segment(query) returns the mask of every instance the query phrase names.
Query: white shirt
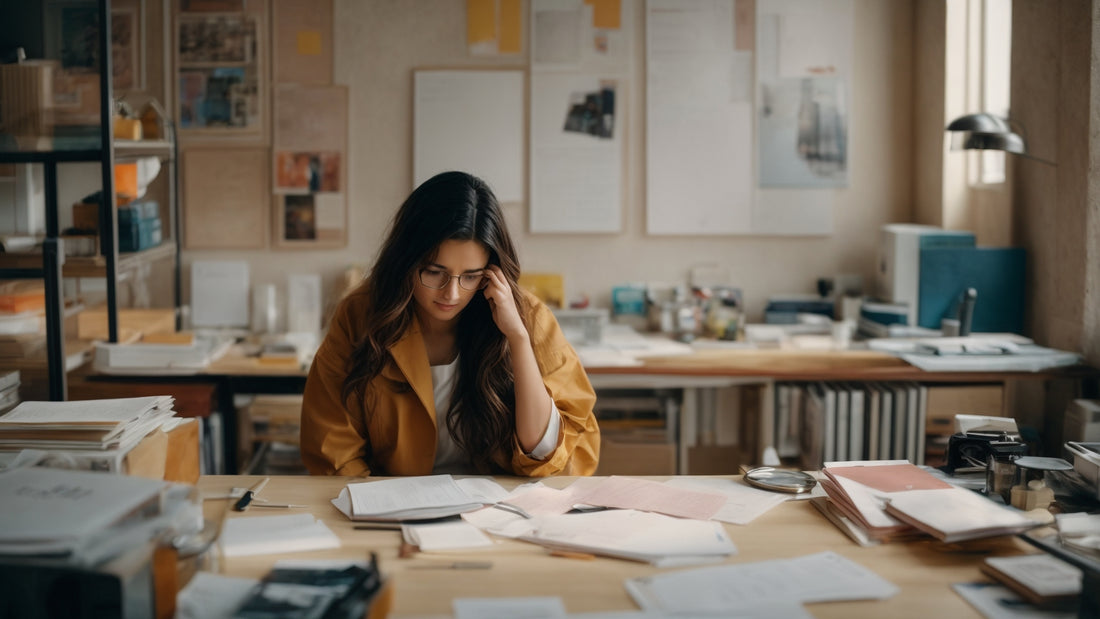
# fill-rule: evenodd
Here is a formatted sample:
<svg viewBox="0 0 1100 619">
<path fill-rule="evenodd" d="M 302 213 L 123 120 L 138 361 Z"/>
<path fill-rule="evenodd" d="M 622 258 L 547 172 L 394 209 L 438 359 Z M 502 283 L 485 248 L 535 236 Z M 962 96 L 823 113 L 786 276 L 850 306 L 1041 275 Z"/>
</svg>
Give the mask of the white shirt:
<svg viewBox="0 0 1100 619">
<path fill-rule="evenodd" d="M 466 455 L 449 433 L 447 423 L 451 400 L 457 376 L 458 358 L 449 364 L 430 367 L 433 384 L 433 394 L 436 412 L 437 438 L 437 447 L 432 474 L 472 474 Z M 543 459 L 552 453 L 557 444 L 561 421 L 560 414 L 555 404 L 551 401 L 552 410 L 547 428 L 539 443 L 528 455 L 536 459 Z"/>
</svg>

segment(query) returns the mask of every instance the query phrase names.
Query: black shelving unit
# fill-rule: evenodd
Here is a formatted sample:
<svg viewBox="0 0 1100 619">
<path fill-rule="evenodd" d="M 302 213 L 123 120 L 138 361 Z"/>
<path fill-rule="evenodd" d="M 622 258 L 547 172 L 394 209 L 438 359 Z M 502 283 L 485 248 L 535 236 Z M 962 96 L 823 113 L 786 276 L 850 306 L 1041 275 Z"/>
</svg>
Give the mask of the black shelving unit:
<svg viewBox="0 0 1100 619">
<path fill-rule="evenodd" d="M 115 201 L 114 168 L 116 161 L 131 161 L 144 156 L 158 156 L 167 162 L 170 232 L 161 243 L 173 244 L 174 304 L 178 329 L 181 296 L 179 271 L 180 265 L 177 165 L 178 157 L 176 138 L 170 122 L 165 119 L 166 139 L 154 141 L 117 141 L 113 137 L 114 96 L 112 84 L 110 0 L 96 0 L 99 25 L 97 44 L 99 60 L 100 121 L 97 134 L 75 138 L 43 136 L 27 147 L 18 140 L 0 141 L 0 163 L 19 164 L 40 164 L 44 167 L 45 236 L 42 243 L 42 264 L 40 268 L 0 268 L 0 278 L 17 279 L 43 278 L 45 286 L 48 390 L 50 400 L 59 401 L 67 399 L 63 280 L 65 276 L 64 253 L 58 220 L 58 164 L 85 162 L 100 162 L 102 197 L 99 210 L 99 248 L 103 262 L 102 275 L 106 281 L 106 296 L 109 342 L 117 342 L 119 338 L 117 286 L 119 269 L 117 206 Z"/>
</svg>

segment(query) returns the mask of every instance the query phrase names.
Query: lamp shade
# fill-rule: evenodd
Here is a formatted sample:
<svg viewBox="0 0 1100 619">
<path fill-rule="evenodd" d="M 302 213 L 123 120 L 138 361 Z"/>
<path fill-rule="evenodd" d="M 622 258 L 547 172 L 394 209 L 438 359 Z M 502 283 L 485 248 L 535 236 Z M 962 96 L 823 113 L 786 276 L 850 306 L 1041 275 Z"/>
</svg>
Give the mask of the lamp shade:
<svg viewBox="0 0 1100 619">
<path fill-rule="evenodd" d="M 962 148 L 968 150 L 996 150 L 1022 154 L 1026 153 L 1025 145 L 1021 136 L 1012 132 L 999 133 L 974 131 L 967 134 L 963 142 Z"/>
<path fill-rule="evenodd" d="M 946 128 L 947 131 L 961 131 L 991 133 L 1008 133 L 1012 131 L 1007 121 L 999 117 L 985 113 L 977 113 L 975 114 L 970 114 L 959 117 L 950 122 Z"/>
</svg>

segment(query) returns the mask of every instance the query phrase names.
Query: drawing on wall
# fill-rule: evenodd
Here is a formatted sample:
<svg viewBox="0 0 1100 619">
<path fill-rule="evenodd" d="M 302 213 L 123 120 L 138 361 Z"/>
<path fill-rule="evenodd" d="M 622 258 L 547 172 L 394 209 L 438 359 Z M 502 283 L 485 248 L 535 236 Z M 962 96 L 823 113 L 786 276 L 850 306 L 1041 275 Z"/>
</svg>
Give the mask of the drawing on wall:
<svg viewBox="0 0 1100 619">
<path fill-rule="evenodd" d="M 179 23 L 179 59 L 181 63 L 203 63 L 208 62 L 249 63 L 256 56 L 256 21 L 243 15 L 191 16 L 181 16 Z"/>
<path fill-rule="evenodd" d="M 141 89 L 139 61 L 137 42 L 139 40 L 137 15 L 135 11 L 124 9 L 120 10 L 112 10 L 111 23 L 112 84 L 115 90 L 128 90 Z"/>
<path fill-rule="evenodd" d="M 177 45 L 175 49 L 178 82 L 177 115 L 181 131 L 225 138 L 255 138 L 266 132 L 265 123 L 266 106 L 260 94 L 265 88 L 262 33 L 265 22 L 263 13 L 220 14 L 198 13 L 182 13 L 177 16 Z"/>
<path fill-rule="evenodd" d="M 256 78 L 244 67 L 181 69 L 179 89 L 180 121 L 181 128 L 250 128 L 259 125 L 259 102 Z"/>
<path fill-rule="evenodd" d="M 613 85 L 602 86 L 599 91 L 574 92 L 570 95 L 570 99 L 563 127 L 564 131 L 588 134 L 599 138 L 612 139 L 615 122 L 615 89 Z"/>
<path fill-rule="evenodd" d="M 347 89 L 343 86 L 283 85 L 276 86 L 274 94 L 274 120 L 273 151 L 271 159 L 273 188 L 272 215 L 274 247 L 310 249 L 345 246 L 347 221 L 346 176 L 343 167 L 346 161 L 347 119 Z"/>
<path fill-rule="evenodd" d="M 313 194 L 287 194 L 284 200 L 284 240 L 313 240 L 317 239 L 316 210 Z"/>
<path fill-rule="evenodd" d="M 847 114 L 843 81 L 835 77 L 805 77 L 801 78 L 779 79 L 761 83 L 761 104 L 759 112 L 760 160 L 760 185 L 765 186 L 824 187 L 843 186 L 847 185 Z"/>
<path fill-rule="evenodd" d="M 322 192 L 336 192 L 340 191 L 341 163 L 341 154 L 337 152 L 310 152 L 280 151 L 276 154 L 276 189 L 281 190 L 305 190 L 313 193 Z"/>
<path fill-rule="evenodd" d="M 848 186 L 848 76 L 851 72 L 851 18 L 850 3 L 836 1 L 832 7 L 819 5 L 791 5 L 780 11 L 779 6 L 767 5 L 759 7 L 757 35 L 757 113 L 759 186 L 766 188 L 831 188 Z"/>
</svg>

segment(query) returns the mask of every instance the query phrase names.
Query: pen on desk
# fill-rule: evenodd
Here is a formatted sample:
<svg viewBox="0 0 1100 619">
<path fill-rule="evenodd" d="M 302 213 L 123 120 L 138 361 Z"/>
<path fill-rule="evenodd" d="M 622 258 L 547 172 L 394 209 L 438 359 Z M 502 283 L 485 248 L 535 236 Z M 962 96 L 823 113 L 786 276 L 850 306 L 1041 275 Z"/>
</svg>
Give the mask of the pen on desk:
<svg viewBox="0 0 1100 619">
<path fill-rule="evenodd" d="M 518 515 L 526 519 L 532 519 L 531 515 L 523 509 L 517 506 L 501 502 L 493 503 L 492 507 Z"/>
<path fill-rule="evenodd" d="M 458 561 L 450 563 L 443 563 L 416 565 L 409 566 L 408 569 L 489 569 L 493 565 L 491 561 Z"/>
<path fill-rule="evenodd" d="M 353 525 L 355 530 L 389 530 L 400 531 L 402 527 L 401 522 L 372 522 L 368 523 L 362 523 Z"/>
<path fill-rule="evenodd" d="M 254 498 L 264 487 L 268 483 L 271 478 L 265 478 L 258 482 L 246 491 L 242 497 L 238 500 L 234 506 L 235 511 L 245 511 Z"/>
<path fill-rule="evenodd" d="M 547 553 L 551 556 L 556 557 L 584 560 L 593 560 L 597 557 L 594 554 L 581 552 L 560 550 L 552 550 Z"/>
</svg>

